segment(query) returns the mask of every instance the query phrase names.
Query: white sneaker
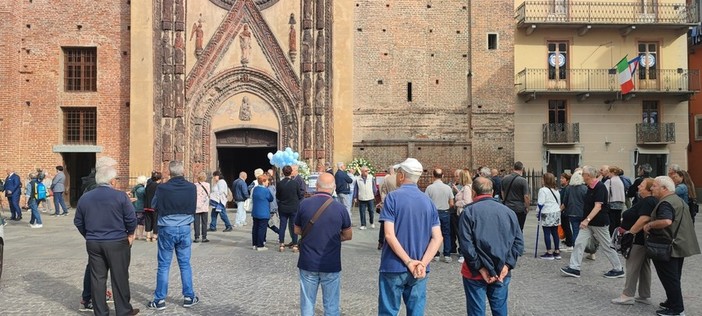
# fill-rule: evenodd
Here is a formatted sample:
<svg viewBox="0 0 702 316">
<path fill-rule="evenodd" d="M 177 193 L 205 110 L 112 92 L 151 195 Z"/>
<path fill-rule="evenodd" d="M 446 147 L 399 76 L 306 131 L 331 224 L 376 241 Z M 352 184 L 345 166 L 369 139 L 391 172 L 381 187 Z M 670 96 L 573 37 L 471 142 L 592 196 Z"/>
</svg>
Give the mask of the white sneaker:
<svg viewBox="0 0 702 316">
<path fill-rule="evenodd" d="M 573 251 L 573 247 L 567 247 L 563 249 L 560 249 L 565 252 L 571 252 Z"/>
<path fill-rule="evenodd" d="M 41 224 L 30 224 L 30 227 L 33 228 L 41 228 L 44 226 Z"/>
<path fill-rule="evenodd" d="M 462 256 L 460 256 L 457 261 L 460 263 L 463 263 L 464 261 L 464 257 Z"/>
<path fill-rule="evenodd" d="M 264 246 L 265 247 L 257 247 L 257 249 L 255 250 L 260 251 L 264 251 L 268 250 L 268 248 Z"/>
<path fill-rule="evenodd" d="M 371 228 L 374 229 L 376 228 L 375 224 L 371 224 Z"/>
<path fill-rule="evenodd" d="M 440 256 L 435 256 L 433 260 L 436 262 L 440 261 Z"/>
<path fill-rule="evenodd" d="M 452 262 L 452 258 L 449 256 L 444 256 L 444 262 L 446 263 L 450 263 Z"/>
<path fill-rule="evenodd" d="M 596 260 L 596 255 L 594 254 L 588 254 L 586 257 L 587 259 L 595 261 L 593 260 Z"/>
<path fill-rule="evenodd" d="M 359 229 L 362 230 L 366 230 L 366 226 L 360 226 Z"/>
</svg>

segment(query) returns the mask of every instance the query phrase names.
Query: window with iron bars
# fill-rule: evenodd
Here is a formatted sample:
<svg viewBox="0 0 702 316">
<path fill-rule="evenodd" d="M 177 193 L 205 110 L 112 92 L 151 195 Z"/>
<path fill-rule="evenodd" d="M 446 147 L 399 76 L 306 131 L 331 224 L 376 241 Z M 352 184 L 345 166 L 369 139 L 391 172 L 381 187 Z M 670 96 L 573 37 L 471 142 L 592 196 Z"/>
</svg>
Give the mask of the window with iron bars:
<svg viewBox="0 0 702 316">
<path fill-rule="evenodd" d="M 96 108 L 92 107 L 72 107 L 70 108 L 63 108 L 64 118 L 64 144 L 73 145 L 95 145 L 96 143 L 97 130 L 96 113 Z"/>
<path fill-rule="evenodd" d="M 65 91 L 97 91 L 97 49 L 94 47 L 63 47 L 64 57 L 64 79 Z"/>
</svg>

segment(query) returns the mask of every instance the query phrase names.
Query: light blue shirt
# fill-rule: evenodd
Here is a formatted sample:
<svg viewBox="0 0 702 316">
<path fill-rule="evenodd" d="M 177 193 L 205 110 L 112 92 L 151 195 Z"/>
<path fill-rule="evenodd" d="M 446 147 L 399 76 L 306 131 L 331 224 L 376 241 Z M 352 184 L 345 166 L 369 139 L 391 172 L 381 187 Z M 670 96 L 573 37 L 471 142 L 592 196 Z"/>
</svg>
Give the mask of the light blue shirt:
<svg viewBox="0 0 702 316">
<path fill-rule="evenodd" d="M 158 226 L 167 226 L 172 227 L 183 226 L 187 226 L 194 222 L 194 216 L 185 214 L 173 214 L 171 215 L 162 216 L 158 217 Z"/>
</svg>

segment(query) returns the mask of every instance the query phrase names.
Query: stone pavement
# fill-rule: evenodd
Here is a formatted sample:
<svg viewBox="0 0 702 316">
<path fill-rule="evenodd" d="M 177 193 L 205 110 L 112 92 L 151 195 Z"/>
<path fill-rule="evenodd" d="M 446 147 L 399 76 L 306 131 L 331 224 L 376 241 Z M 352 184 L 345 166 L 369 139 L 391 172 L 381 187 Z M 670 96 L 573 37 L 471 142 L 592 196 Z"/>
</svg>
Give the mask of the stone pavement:
<svg viewBox="0 0 702 316">
<path fill-rule="evenodd" d="M 173 262 L 167 309 L 163 311 L 147 311 L 145 304 L 151 298 L 155 285 L 156 263 L 156 244 L 136 240 L 132 250 L 130 278 L 133 307 L 142 309 L 142 315 L 299 315 L 299 284 L 296 263 L 297 255 L 289 251 L 280 254 L 273 246 L 268 252 L 251 251 L 250 225 L 228 233 L 223 232 L 209 233 L 210 243 L 193 245 L 194 286 L 202 302 L 191 309 L 183 309 L 178 266 Z M 73 212 L 69 216 L 55 218 L 43 213 L 44 229 L 30 229 L 27 224 L 29 214 L 25 213 L 23 222 L 10 222 L 5 229 L 6 241 L 4 270 L 0 284 L 0 315 L 76 315 L 80 299 L 83 272 L 87 260 L 83 239 L 72 224 Z M 510 315 L 655 315 L 656 307 L 643 305 L 623 306 L 612 305 L 608 300 L 620 295 L 625 279 L 604 279 L 602 273 L 612 268 L 603 256 L 594 261 L 584 260 L 581 279 L 569 278 L 561 276 L 559 267 L 566 265 L 570 254 L 564 253 L 562 261 L 546 261 L 533 258 L 536 220 L 530 214 L 526 230 L 527 251 L 514 271 L 510 288 Z M 377 315 L 377 272 L 380 254 L 376 249 L 377 229 L 354 230 L 353 240 L 343 244 L 342 294 L 341 309 L 343 315 Z M 455 260 L 451 263 L 433 262 L 429 279 L 426 315 L 465 315 L 466 311 L 459 264 Z M 701 256 L 686 259 L 683 277 L 683 288 L 687 315 L 702 315 Z M 652 291 L 655 304 L 665 299 L 665 294 L 653 271 Z M 271 245 L 277 245 L 276 239 L 270 230 L 267 238 Z M 317 314 L 321 314 L 321 296 L 317 305 Z M 357 210 L 351 221 L 358 223 Z M 541 240 L 540 251 L 545 248 Z"/>
</svg>

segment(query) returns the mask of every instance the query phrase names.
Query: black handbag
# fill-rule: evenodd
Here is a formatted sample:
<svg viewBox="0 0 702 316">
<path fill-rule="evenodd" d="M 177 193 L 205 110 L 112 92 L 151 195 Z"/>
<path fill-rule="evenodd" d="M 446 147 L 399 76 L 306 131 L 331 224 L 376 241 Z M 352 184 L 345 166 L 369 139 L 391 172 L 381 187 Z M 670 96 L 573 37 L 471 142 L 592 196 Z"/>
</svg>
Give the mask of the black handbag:
<svg viewBox="0 0 702 316">
<path fill-rule="evenodd" d="M 675 231 L 673 235 L 673 240 L 669 240 L 661 237 L 652 237 L 650 234 L 646 237 L 644 245 L 646 250 L 647 257 L 653 260 L 666 262 L 670 260 L 672 252 L 673 242 L 677 235 L 682 219 L 680 219 L 678 226 Z"/>
</svg>

